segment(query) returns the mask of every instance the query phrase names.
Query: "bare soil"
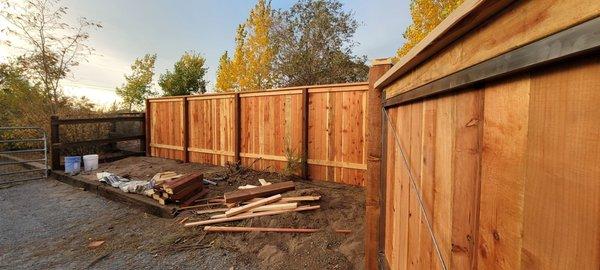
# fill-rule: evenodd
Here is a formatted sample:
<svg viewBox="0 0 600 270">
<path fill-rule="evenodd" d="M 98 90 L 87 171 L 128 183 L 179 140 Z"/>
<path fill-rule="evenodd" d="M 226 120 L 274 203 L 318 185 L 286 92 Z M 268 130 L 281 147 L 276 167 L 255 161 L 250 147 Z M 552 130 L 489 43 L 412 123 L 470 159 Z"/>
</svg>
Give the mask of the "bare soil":
<svg viewBox="0 0 600 270">
<path fill-rule="evenodd" d="M 284 196 L 321 195 L 321 200 L 310 204 L 319 204 L 322 209 L 297 213 L 289 213 L 275 216 L 261 217 L 215 225 L 222 226 L 289 227 L 323 229 L 319 232 L 307 234 L 271 233 L 205 233 L 201 227 L 185 228 L 179 223 L 184 217 L 188 221 L 208 219 L 211 214 L 197 215 L 190 211 L 181 213 L 179 217 L 168 222 L 145 223 L 145 226 L 156 227 L 152 235 L 139 236 L 146 238 L 150 237 L 157 241 L 148 242 L 144 249 L 186 253 L 202 250 L 206 253 L 210 249 L 227 251 L 229 255 L 234 254 L 237 267 L 242 266 L 261 269 L 363 269 L 364 257 L 363 231 L 364 227 L 364 193 L 363 188 L 328 182 L 314 181 L 308 182 L 274 173 L 254 171 L 245 169 L 236 174 L 231 168 L 207 165 L 186 163 L 157 158 L 139 157 L 132 157 L 126 159 L 101 165 L 99 171 L 105 171 L 138 180 L 148 180 L 156 173 L 166 171 L 174 171 L 178 173 L 203 172 L 206 179 L 218 179 L 218 186 L 209 186 L 210 192 L 207 197 L 222 196 L 225 191 L 236 190 L 238 186 L 248 184 L 259 185 L 258 179 L 262 178 L 273 183 L 291 180 L 296 181 L 296 190 L 283 194 Z M 333 232 L 337 229 L 349 229 L 353 232 L 345 234 Z M 91 179 L 95 178 L 95 172 L 84 176 Z M 134 240 L 132 245 L 141 245 Z M 133 233 L 137 228 L 131 228 Z M 211 261 L 205 261 L 209 266 Z"/>
</svg>

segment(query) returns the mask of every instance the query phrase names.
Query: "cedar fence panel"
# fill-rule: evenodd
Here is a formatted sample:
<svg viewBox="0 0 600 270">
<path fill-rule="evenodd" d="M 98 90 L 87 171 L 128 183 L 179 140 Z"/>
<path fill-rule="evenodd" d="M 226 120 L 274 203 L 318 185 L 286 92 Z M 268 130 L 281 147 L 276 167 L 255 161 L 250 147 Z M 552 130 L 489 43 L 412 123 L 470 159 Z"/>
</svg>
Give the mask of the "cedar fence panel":
<svg viewBox="0 0 600 270">
<path fill-rule="evenodd" d="M 376 84 L 384 91 L 383 149 L 380 224 L 374 224 L 367 230 L 379 233 L 380 262 L 390 269 L 600 269 L 600 168 L 597 164 L 600 159 L 600 58 L 600 1 L 545 1 L 539 0 L 507 2 L 491 1 L 465 1 L 465 5 L 473 5 L 473 9 L 441 24 L 449 27 L 446 32 L 434 30 L 439 36 L 425 40 L 436 40 L 432 46 L 409 54 Z M 457 28 L 467 34 L 442 48 L 430 49 L 452 38 Z M 493 15 L 486 23 L 473 24 L 473 16 L 482 21 Z M 500 4 L 507 6 L 501 11 L 493 9 Z M 420 54 L 431 55 L 419 59 Z M 365 244 L 373 248 L 373 241 Z"/>
<path fill-rule="evenodd" d="M 365 83 L 343 84 L 299 87 L 263 91 L 220 94 L 152 99 L 148 100 L 150 138 L 149 142 L 152 156 L 183 160 L 188 157 L 190 162 L 224 165 L 228 162 L 235 163 L 237 153 L 241 166 L 250 166 L 254 169 L 292 173 L 301 175 L 305 166 L 309 179 L 330 181 L 361 186 L 365 185 L 366 157 L 365 142 L 367 105 L 366 100 L 369 85 Z M 307 151 L 307 164 L 301 163 L 305 147 Z M 304 120 L 305 101 L 308 105 L 308 120 Z M 307 92 L 307 102 L 303 98 L 303 92 Z M 239 142 L 236 142 L 236 132 L 239 132 Z M 305 146 L 303 141 L 304 133 L 307 137 Z"/>
<path fill-rule="evenodd" d="M 186 125 L 184 121 L 185 116 L 184 108 L 185 98 L 179 97 L 173 98 L 150 99 L 148 103 L 149 107 L 146 109 L 150 118 L 149 124 L 150 140 L 146 143 L 149 143 L 151 156 L 173 159 L 184 160 L 185 156 L 184 145 L 184 129 Z"/>
</svg>

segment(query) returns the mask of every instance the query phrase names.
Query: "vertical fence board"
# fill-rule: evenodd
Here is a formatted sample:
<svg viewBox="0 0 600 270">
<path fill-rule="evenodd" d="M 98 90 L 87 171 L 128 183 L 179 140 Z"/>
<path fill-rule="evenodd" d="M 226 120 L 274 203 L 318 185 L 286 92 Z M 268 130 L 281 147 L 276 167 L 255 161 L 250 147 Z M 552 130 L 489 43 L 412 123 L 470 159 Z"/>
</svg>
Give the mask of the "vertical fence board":
<svg viewBox="0 0 600 270">
<path fill-rule="evenodd" d="M 531 84 L 526 178 L 524 192 L 523 235 L 523 267 L 531 269 L 598 269 L 600 264 L 600 168 L 597 164 L 600 159 L 600 108 L 598 104 L 600 97 L 600 57 L 596 54 L 591 57 L 577 61 L 558 64 L 532 73 Z"/>
<path fill-rule="evenodd" d="M 481 181 L 477 263 L 479 268 L 520 269 L 521 255 L 521 243 L 523 200 L 523 185 L 525 170 L 523 166 L 527 144 L 527 133 L 529 102 L 529 76 L 523 76 L 506 82 L 486 86 L 485 97 L 482 163 L 481 168 Z"/>
</svg>

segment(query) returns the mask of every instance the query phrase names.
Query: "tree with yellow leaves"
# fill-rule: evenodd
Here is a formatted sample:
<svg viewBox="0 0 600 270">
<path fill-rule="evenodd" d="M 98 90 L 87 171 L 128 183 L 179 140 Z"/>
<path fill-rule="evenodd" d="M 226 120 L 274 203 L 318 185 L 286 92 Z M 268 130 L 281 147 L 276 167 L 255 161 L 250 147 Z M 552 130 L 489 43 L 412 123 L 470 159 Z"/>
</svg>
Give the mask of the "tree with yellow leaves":
<svg viewBox="0 0 600 270">
<path fill-rule="evenodd" d="M 257 4 L 251 11 L 248 19 L 246 23 L 246 27 L 248 35 L 245 45 L 245 49 L 247 68 L 246 78 L 240 86 L 241 89 L 250 90 L 269 89 L 272 85 L 272 64 L 275 55 L 270 36 L 270 30 L 273 23 L 271 4 L 265 0 L 259 0 Z"/>
<path fill-rule="evenodd" d="M 412 0 L 410 7 L 410 10 L 412 19 L 412 23 L 405 31 L 403 36 L 406 40 L 405 44 L 397 51 L 397 58 L 401 57 L 407 53 L 416 45 L 431 31 L 440 23 L 457 7 L 465 0 Z"/>
<path fill-rule="evenodd" d="M 216 85 L 217 91 L 243 91 L 264 89 L 269 88 L 273 85 L 272 66 L 275 56 L 275 52 L 271 41 L 270 32 L 273 22 L 271 4 L 265 0 L 260 0 L 251 11 L 249 17 L 246 22 L 238 27 L 236 35 L 236 45 L 232 61 L 225 53 L 221 58 L 217 74 L 217 80 Z"/>
<path fill-rule="evenodd" d="M 234 90 L 235 80 L 232 70 L 232 62 L 230 59 L 227 51 L 226 50 L 219 60 L 219 65 L 218 69 L 216 73 L 216 88 L 217 92 L 226 92 Z"/>
</svg>

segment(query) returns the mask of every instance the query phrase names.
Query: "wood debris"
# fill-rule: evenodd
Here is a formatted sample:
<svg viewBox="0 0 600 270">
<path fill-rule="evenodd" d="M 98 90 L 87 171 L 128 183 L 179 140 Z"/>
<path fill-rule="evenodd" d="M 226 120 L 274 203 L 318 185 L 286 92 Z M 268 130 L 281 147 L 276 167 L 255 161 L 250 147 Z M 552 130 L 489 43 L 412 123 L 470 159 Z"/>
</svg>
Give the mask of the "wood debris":
<svg viewBox="0 0 600 270">
<path fill-rule="evenodd" d="M 145 193 L 146 195 L 151 197 L 156 200 L 159 204 L 164 205 L 169 202 L 178 203 L 184 207 L 190 206 L 195 204 L 195 202 L 205 196 L 208 192 L 208 190 L 204 188 L 203 179 L 203 175 L 200 173 L 194 173 L 183 176 L 179 175 L 174 172 L 162 172 L 164 173 L 159 173 L 154 176 L 155 184 L 154 189 Z"/>
<path fill-rule="evenodd" d="M 225 202 L 228 203 L 241 202 L 249 200 L 254 198 L 261 197 L 271 196 L 276 194 L 280 194 L 295 189 L 295 185 L 293 181 L 288 181 L 286 182 L 278 183 L 270 185 L 257 187 L 255 188 L 238 190 L 230 192 L 224 193 Z"/>
<path fill-rule="evenodd" d="M 319 229 L 301 228 L 276 228 L 254 227 L 229 227 L 209 226 L 205 226 L 203 231 L 218 232 L 273 232 L 296 233 L 311 233 L 320 231 Z"/>
<path fill-rule="evenodd" d="M 88 248 L 95 248 L 100 246 L 106 242 L 102 240 L 97 240 L 99 241 L 94 241 L 88 244 Z"/>
</svg>

